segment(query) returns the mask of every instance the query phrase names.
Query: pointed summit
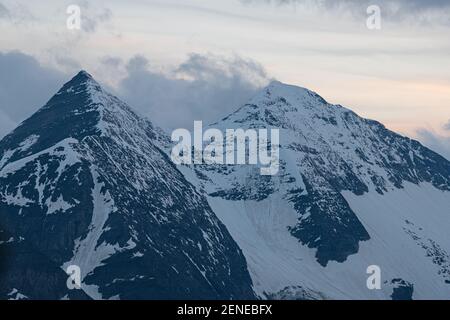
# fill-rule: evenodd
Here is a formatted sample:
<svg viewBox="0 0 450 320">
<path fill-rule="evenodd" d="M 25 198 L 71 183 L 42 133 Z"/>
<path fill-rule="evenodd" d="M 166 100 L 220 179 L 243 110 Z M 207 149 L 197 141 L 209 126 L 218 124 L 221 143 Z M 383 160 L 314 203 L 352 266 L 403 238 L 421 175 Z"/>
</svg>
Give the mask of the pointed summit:
<svg viewBox="0 0 450 320">
<path fill-rule="evenodd" d="M 72 93 L 77 94 L 81 92 L 87 92 L 91 89 L 94 89 L 94 91 L 102 91 L 100 84 L 93 78 L 91 74 L 83 70 L 81 70 L 78 74 L 74 76 L 71 80 L 64 84 L 55 96 L 63 94 L 68 94 Z"/>
<path fill-rule="evenodd" d="M 73 78 L 81 77 L 79 78 L 84 78 L 93 79 L 92 75 L 88 73 L 88 72 L 84 70 L 80 70 L 80 72 Z"/>
<path fill-rule="evenodd" d="M 63 85 L 59 91 L 41 108 L 24 122 L 10 134 L 4 138 L 4 146 L 13 145 L 25 140 L 29 137 L 38 137 L 36 141 L 25 153 L 31 153 L 45 149 L 54 144 L 65 139 L 71 138 L 80 140 L 89 135 L 98 135 L 101 131 L 100 124 L 105 108 L 113 110 L 120 108 L 131 117 L 135 117 L 135 115 L 125 104 L 115 97 L 104 91 L 101 87 L 88 72 L 82 70 L 69 81 Z M 17 157 L 23 156 L 22 153 L 17 152 Z"/>
<path fill-rule="evenodd" d="M 62 87 L 46 104 L 3 139 L 3 146 L 11 149 L 18 143 L 26 143 L 30 137 L 38 137 L 33 139 L 35 143 L 23 153 L 17 151 L 14 157 L 18 157 L 40 151 L 66 139 L 73 139 L 80 141 L 89 136 L 116 135 L 123 133 L 127 130 L 139 131 L 139 135 L 146 136 L 149 140 L 162 145 L 167 143 L 168 139 L 161 129 L 153 127 L 150 121 L 139 116 L 125 103 L 118 98 L 104 90 L 87 71 L 81 71 Z M 8 149 L 0 150 L 0 154 Z"/>
<path fill-rule="evenodd" d="M 92 75 L 86 71 L 84 70 L 80 70 L 73 78 L 66 83 L 66 84 L 71 83 L 73 84 L 78 83 L 84 83 L 88 81 L 95 81 Z"/>
<path fill-rule="evenodd" d="M 69 85 L 85 84 L 86 83 L 92 82 L 98 85 L 98 84 L 91 74 L 84 70 L 82 70 L 78 72 L 73 78 L 63 85 L 63 88 Z"/>
<path fill-rule="evenodd" d="M 226 228 L 222 225 L 209 206 L 206 198 L 187 181 L 157 144 L 158 138 L 156 131 L 146 119 L 141 118 L 119 99 L 103 90 L 87 72 L 81 72 L 72 79 L 43 107 L 0 143 L 0 230 L 25 243 L 48 261 L 52 268 L 49 275 L 36 268 L 11 280 L 9 276 L 18 272 L 12 268 L 0 273 L 0 299 L 12 291 L 37 299 L 55 298 L 49 292 L 59 292 L 55 284 L 68 265 L 78 265 L 82 271 L 82 289 L 91 297 L 97 299 L 216 299 L 223 300 L 256 299 L 244 257 Z M 34 295 L 23 283 L 35 284 L 35 277 L 42 279 L 44 290 Z M 35 256 L 27 255 L 21 265 L 33 266 Z M 1 266 L 14 266 L 8 258 L 5 263 Z M 66 277 L 62 274 L 64 291 Z"/>
</svg>

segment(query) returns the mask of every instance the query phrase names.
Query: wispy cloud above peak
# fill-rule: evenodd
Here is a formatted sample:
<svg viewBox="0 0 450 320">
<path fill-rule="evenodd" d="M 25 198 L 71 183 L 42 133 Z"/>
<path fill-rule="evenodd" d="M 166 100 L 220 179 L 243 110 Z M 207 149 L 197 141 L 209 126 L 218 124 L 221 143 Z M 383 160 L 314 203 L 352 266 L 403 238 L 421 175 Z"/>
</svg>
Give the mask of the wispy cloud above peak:
<svg viewBox="0 0 450 320">
<path fill-rule="evenodd" d="M 237 56 L 230 57 L 210 54 L 191 53 L 183 62 L 167 71 L 163 71 L 154 68 L 149 60 L 142 55 L 133 56 L 125 65 L 127 75 L 119 84 L 117 90 L 121 97 L 139 110 L 141 114 L 145 115 L 163 127 L 169 129 L 190 126 L 194 120 L 203 120 L 206 124 L 226 115 L 245 102 L 270 81 L 265 69 L 255 61 Z M 175 113 L 178 117 L 172 117 Z"/>
<path fill-rule="evenodd" d="M 91 5 L 88 1 L 82 1 L 80 4 L 81 8 L 83 11 L 83 20 L 82 29 L 86 32 L 91 33 L 95 32 L 100 24 L 108 22 L 112 17 L 112 12 L 109 8 L 105 7 L 99 7 Z"/>
<path fill-rule="evenodd" d="M 427 147 L 440 154 L 449 160 L 450 160 L 450 136 L 444 136 L 437 133 L 433 130 L 427 129 L 422 128 L 422 129 L 417 130 L 416 135 L 417 133 L 417 139 L 423 143 Z M 450 125 L 450 120 L 449 123 Z"/>
</svg>

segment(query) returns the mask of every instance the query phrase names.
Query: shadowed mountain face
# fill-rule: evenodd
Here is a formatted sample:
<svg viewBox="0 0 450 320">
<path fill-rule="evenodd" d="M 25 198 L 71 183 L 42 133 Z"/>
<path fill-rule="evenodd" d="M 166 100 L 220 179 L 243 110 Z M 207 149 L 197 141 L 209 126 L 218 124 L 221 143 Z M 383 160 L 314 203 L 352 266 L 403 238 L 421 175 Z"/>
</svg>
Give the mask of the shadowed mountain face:
<svg viewBox="0 0 450 320">
<path fill-rule="evenodd" d="M 66 285 L 68 276 L 61 268 L 47 257 L 39 252 L 21 237 L 15 238 L 1 228 L 0 229 L 0 299 L 20 300 L 25 299 L 49 299 L 53 300 L 64 299 L 68 299 L 87 300 L 91 298 L 81 290 L 69 290 Z"/>
<path fill-rule="evenodd" d="M 152 299 L 247 299 L 255 297 L 244 257 L 224 226 L 217 218 L 206 201 L 174 166 L 168 157 L 158 148 L 167 139 L 146 120 L 142 119 L 120 100 L 104 91 L 87 72 L 81 72 L 69 82 L 43 107 L 0 142 L 0 220 L 2 229 L 23 244 L 24 249 L 0 246 L 4 271 L 0 275 L 0 289 L 1 299 L 14 290 L 33 299 L 58 298 L 49 294 L 61 273 L 68 265 L 77 265 L 81 269 L 84 292 L 92 298 Z M 32 266 L 32 256 L 37 256 L 49 266 L 40 277 L 45 283 L 40 291 L 29 291 L 22 283 L 33 283 L 35 275 L 32 271 L 25 273 L 16 281 L 8 281 L 4 278 L 15 272 L 10 269 L 16 254 L 20 256 L 20 266 Z"/>
</svg>

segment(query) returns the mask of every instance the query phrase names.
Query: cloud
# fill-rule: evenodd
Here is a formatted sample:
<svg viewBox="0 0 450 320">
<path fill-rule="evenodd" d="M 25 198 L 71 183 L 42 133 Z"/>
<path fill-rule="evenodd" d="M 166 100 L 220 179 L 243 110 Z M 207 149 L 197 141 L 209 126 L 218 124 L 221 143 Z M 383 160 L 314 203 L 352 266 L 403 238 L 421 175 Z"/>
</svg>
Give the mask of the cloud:
<svg viewBox="0 0 450 320">
<path fill-rule="evenodd" d="M 420 10 L 437 9 L 446 8 L 450 7 L 450 4 L 448 0 L 429 0 L 425 1 L 421 0 L 397 0 L 393 2 L 397 2 L 401 5 L 408 9 L 413 10 Z"/>
<path fill-rule="evenodd" d="M 208 124 L 221 118 L 234 110 L 249 99 L 261 88 L 268 83 L 269 79 L 263 67 L 254 61 L 235 56 L 230 58 L 209 54 L 204 55 L 196 54 L 191 54 L 188 59 L 168 72 L 153 71 L 150 61 L 142 56 L 136 56 L 129 60 L 126 66 L 127 76 L 120 82 L 117 90 L 119 96 L 156 124 L 168 130 L 181 127 L 191 128 L 194 120 L 201 120 Z"/>
<path fill-rule="evenodd" d="M 450 118 L 449 120 L 443 127 L 444 129 L 450 131 Z"/>
<path fill-rule="evenodd" d="M 426 146 L 436 152 L 450 160 L 450 137 L 442 136 L 438 134 L 431 130 L 424 129 L 417 130 L 417 139 L 422 142 Z"/>
<path fill-rule="evenodd" d="M 409 22 L 413 22 L 425 24 L 439 24 L 450 25 L 450 1 L 446 0 L 430 0 L 430 1 L 416 0 L 323 0 L 319 1 L 315 0 L 240 0 L 244 5 L 261 4 L 269 4 L 279 6 L 288 5 L 301 6 L 305 9 L 332 10 L 339 12 L 349 12 L 353 15 L 357 16 L 366 15 L 366 9 L 371 5 L 378 5 L 381 9 L 382 16 L 390 21 L 401 21 L 406 20 Z"/>
<path fill-rule="evenodd" d="M 6 20 L 14 25 L 23 25 L 28 24 L 36 21 L 36 17 L 31 13 L 27 6 L 24 5 L 17 2 L 8 3 L 8 7 L 0 2 L 0 20 Z"/>
<path fill-rule="evenodd" d="M 50 97 L 55 93 L 63 83 L 67 81 L 68 76 L 56 70 L 42 66 L 34 57 L 17 51 L 13 51 L 6 53 L 0 52 L 0 110 L 2 113 L 2 118 L 6 115 L 10 121 L 17 123 L 22 121 L 47 102 Z"/>
<path fill-rule="evenodd" d="M 415 11 L 446 8 L 450 7 L 450 4 L 448 0 L 429 0 L 425 1 L 421 0 L 379 0 L 375 1 L 371 0 L 319 0 L 321 1 L 313 0 L 241 0 L 242 3 L 247 4 L 257 3 L 268 4 L 285 5 L 297 3 L 313 4 L 319 7 L 330 8 L 356 6 L 364 6 L 366 7 L 371 4 L 374 5 L 384 5 L 391 4 L 392 7 L 396 7 L 400 10 Z"/>
<path fill-rule="evenodd" d="M 141 114 L 148 117 L 157 125 L 170 130 L 175 128 L 184 127 L 190 128 L 195 120 L 202 120 L 206 123 L 211 123 L 233 111 L 253 96 L 257 91 L 268 83 L 269 79 L 263 67 L 254 61 L 236 56 L 226 57 L 209 54 L 191 54 L 186 60 L 167 71 L 161 71 L 152 65 L 148 59 L 142 56 L 136 56 L 125 62 L 120 58 L 107 56 L 100 59 L 101 72 L 106 78 L 119 75 L 123 78 L 112 87 L 105 86 L 111 91 L 127 102 Z M 41 65 L 34 57 L 17 51 L 4 53 L 0 52 L 0 116 L 2 118 L 0 136 L 13 129 L 14 125 L 24 120 L 45 104 L 72 75 Z"/>
<path fill-rule="evenodd" d="M 108 21 L 112 18 L 112 12 L 109 8 L 101 7 L 94 7 L 87 1 L 83 1 L 79 3 L 81 10 L 81 24 L 82 30 L 88 33 L 94 33 L 97 29 L 99 25 Z"/>
<path fill-rule="evenodd" d="M 109 56 L 105 56 L 100 59 L 100 63 L 108 67 L 118 68 L 123 62 L 122 58 Z"/>
<path fill-rule="evenodd" d="M 4 19 L 6 19 L 10 18 L 10 13 L 8 9 L 1 3 L 0 4 L 0 19 L 6 18 Z"/>
<path fill-rule="evenodd" d="M 10 119 L 8 115 L 6 115 L 0 108 L 0 139 L 1 139 L 7 134 L 13 130 L 17 125 L 17 123 Z"/>
</svg>

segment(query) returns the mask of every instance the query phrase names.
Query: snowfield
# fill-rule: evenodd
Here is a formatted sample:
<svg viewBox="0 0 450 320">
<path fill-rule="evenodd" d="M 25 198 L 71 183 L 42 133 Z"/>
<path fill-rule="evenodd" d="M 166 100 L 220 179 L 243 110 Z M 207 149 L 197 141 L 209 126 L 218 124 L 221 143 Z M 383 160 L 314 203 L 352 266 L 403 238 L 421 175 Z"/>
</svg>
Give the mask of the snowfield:
<svg viewBox="0 0 450 320">
<path fill-rule="evenodd" d="M 409 184 L 403 189 L 392 191 L 382 196 L 376 193 L 369 193 L 362 196 L 357 196 L 349 192 L 344 193 L 346 198 L 371 236 L 371 240 L 362 242 L 358 253 L 350 256 L 344 263 L 332 262 L 324 268 L 315 261 L 315 250 L 302 245 L 288 232 L 288 227 L 294 225 L 298 217 L 297 212 L 282 199 L 274 196 L 262 201 L 230 201 L 214 197 L 207 198 L 211 207 L 228 229 L 243 251 L 257 293 L 263 297 L 267 294 L 278 292 L 289 286 L 300 286 L 314 292 L 321 292 L 324 299 L 389 299 L 392 292 L 391 279 L 401 278 L 414 284 L 414 299 L 450 299 L 450 285 L 444 281 L 450 279 L 448 268 L 450 264 L 450 239 L 448 231 L 450 227 L 450 194 L 436 189 L 426 183 L 420 186 Z M 366 285 L 367 277 L 366 270 L 369 265 L 379 265 L 382 273 L 382 290 L 369 290 Z M 443 268 L 433 261 L 433 257 L 421 244 L 429 244 L 431 240 L 442 245 L 441 252 L 447 272 L 442 272 Z M 414 240 L 407 231 L 419 232 L 420 240 Z"/>
</svg>

